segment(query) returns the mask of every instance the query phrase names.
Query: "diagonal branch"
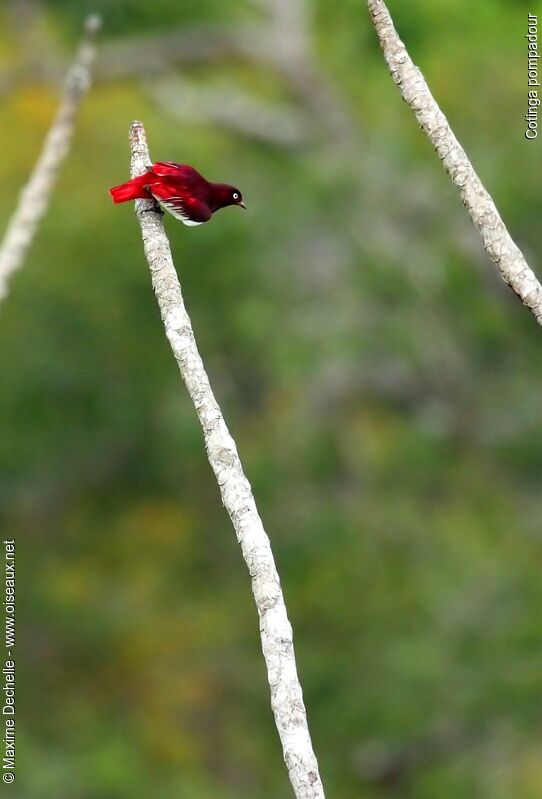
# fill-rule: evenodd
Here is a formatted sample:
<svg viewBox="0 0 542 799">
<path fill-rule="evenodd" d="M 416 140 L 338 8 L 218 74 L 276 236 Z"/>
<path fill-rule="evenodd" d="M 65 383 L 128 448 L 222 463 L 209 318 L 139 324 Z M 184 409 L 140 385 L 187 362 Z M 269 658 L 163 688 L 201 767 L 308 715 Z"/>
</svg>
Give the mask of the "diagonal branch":
<svg viewBox="0 0 542 799">
<path fill-rule="evenodd" d="M 250 27 L 240 26 L 234 30 L 224 25 L 198 25 L 173 27 L 165 32 L 155 33 L 147 33 L 131 36 L 126 40 L 116 39 L 100 46 L 100 57 L 96 67 L 96 80 L 116 80 L 139 75 L 147 78 L 151 75 L 170 70 L 172 65 L 205 64 L 237 56 L 245 50 L 253 41 L 256 31 Z"/>
<path fill-rule="evenodd" d="M 172 73 L 164 78 L 155 78 L 151 81 L 143 83 L 144 89 L 157 105 L 174 119 L 184 122 L 189 121 L 209 121 L 253 139 L 283 147 L 297 147 L 309 140 L 312 132 L 309 115 L 283 104 L 265 102 L 233 85 L 190 82 Z"/>
<path fill-rule="evenodd" d="M 99 16 L 91 15 L 86 19 L 83 38 L 67 76 L 63 93 L 57 114 L 48 133 L 40 156 L 28 182 L 21 192 L 17 207 L 10 221 L 3 240 L 0 245 L 0 301 L 8 294 L 8 280 L 23 264 L 25 256 L 36 234 L 39 224 L 47 209 L 60 166 L 69 150 L 77 112 L 90 84 L 91 70 L 95 54 L 94 38 L 101 25 Z"/>
<path fill-rule="evenodd" d="M 452 181 L 458 186 L 462 199 L 490 257 L 498 267 L 502 277 L 526 306 L 532 311 L 538 323 L 542 325 L 542 287 L 506 228 L 491 197 L 484 187 L 434 98 L 421 72 L 413 63 L 403 43 L 399 38 L 388 10 L 383 0 L 368 0 L 368 5 L 392 78 L 398 86 L 404 99 L 413 111 L 420 126 L 432 143 Z"/>
<path fill-rule="evenodd" d="M 271 703 L 290 779 L 297 799 L 325 799 L 311 742 L 301 688 L 297 674 L 292 632 L 269 540 L 259 516 L 249 483 L 244 474 L 237 450 L 212 391 L 195 339 L 172 258 L 169 242 L 153 202 L 144 200 L 137 203 L 136 210 L 141 227 L 144 248 L 167 337 L 202 427 L 208 458 L 217 480 L 223 503 L 229 514 L 252 580 L 252 588 L 260 620 L 260 632 L 271 692 Z M 132 178 L 142 174 L 151 162 L 142 123 L 134 122 L 130 132 Z"/>
</svg>

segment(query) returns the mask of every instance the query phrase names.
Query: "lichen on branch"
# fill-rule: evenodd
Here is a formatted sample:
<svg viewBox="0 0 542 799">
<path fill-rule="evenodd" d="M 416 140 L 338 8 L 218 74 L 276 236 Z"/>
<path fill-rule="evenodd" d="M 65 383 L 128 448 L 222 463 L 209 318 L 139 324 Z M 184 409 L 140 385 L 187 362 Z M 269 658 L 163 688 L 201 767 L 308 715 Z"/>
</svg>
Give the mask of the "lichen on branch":
<svg viewBox="0 0 542 799">
<path fill-rule="evenodd" d="M 144 249 L 167 338 L 202 427 L 207 456 L 216 478 L 223 503 L 230 517 L 251 577 L 253 593 L 259 616 L 261 639 L 271 693 L 271 703 L 290 779 L 297 799 L 324 799 L 324 793 L 310 737 L 301 687 L 297 673 L 292 632 L 270 543 L 257 510 L 251 487 L 244 473 L 237 449 L 212 390 L 203 362 L 198 350 L 191 322 L 185 306 L 180 285 L 160 213 L 152 200 L 136 201 L 136 213 L 141 226 Z M 134 121 L 130 133 L 132 178 L 141 175 L 151 163 L 143 124 Z"/>
</svg>

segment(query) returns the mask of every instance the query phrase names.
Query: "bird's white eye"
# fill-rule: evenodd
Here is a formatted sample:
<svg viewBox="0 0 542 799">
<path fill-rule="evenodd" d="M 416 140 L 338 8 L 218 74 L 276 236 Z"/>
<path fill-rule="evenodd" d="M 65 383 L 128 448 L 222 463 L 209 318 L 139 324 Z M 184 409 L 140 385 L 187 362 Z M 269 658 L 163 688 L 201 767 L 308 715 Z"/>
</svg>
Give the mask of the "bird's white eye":
<svg viewBox="0 0 542 799">
<path fill-rule="evenodd" d="M 233 198 L 234 200 L 238 200 L 239 198 L 239 194 L 236 192 L 233 193 Z"/>
</svg>

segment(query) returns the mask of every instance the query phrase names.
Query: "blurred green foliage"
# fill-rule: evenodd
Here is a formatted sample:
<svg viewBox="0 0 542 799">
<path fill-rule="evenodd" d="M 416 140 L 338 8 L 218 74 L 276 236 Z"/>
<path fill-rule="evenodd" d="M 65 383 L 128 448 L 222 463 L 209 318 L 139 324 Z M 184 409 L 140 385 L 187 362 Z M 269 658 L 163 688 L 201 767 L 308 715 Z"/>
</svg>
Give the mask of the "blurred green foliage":
<svg viewBox="0 0 542 799">
<path fill-rule="evenodd" d="M 18 795 L 38 799 L 117 799 L 159 796 L 163 799 L 275 799 L 291 795 L 272 718 L 248 577 L 204 454 L 201 435 L 164 337 L 131 207 L 113 207 L 106 191 L 128 173 L 127 128 L 134 117 L 145 121 L 153 157 L 191 162 L 211 178 L 237 183 L 248 201 L 247 215 L 230 208 L 196 231 L 165 219 L 202 355 L 236 440 L 274 548 L 291 616 L 311 728 L 328 796 L 336 798 L 536 799 L 542 795 L 540 708 L 542 673 L 541 599 L 542 339 L 534 321 L 499 280 L 448 180 L 389 78 L 362 0 L 317 0 L 310 24 L 311 55 L 332 87 L 351 132 L 346 143 L 324 133 L 290 149 L 252 139 L 213 122 L 175 121 L 152 95 L 157 75 L 98 80 L 81 111 L 73 146 L 39 236 L 0 313 L 0 450 L 2 531 L 18 543 Z M 520 2 L 390 2 L 398 27 L 528 259 L 540 262 L 540 143 L 524 141 L 526 4 Z M 26 4 L 23 30 L 13 2 L 1 12 L 0 66 L 9 76 L 2 93 L 0 218 L 7 221 L 39 150 L 57 103 L 57 89 L 27 61 L 70 57 L 87 4 L 70 0 Z M 98 1 L 108 45 L 186 25 L 266 21 L 247 3 Z M 210 73 L 266 96 L 272 71 L 243 58 L 184 69 L 186 78 L 205 81 Z M 277 95 L 292 106 L 299 102 L 276 73 Z"/>
</svg>

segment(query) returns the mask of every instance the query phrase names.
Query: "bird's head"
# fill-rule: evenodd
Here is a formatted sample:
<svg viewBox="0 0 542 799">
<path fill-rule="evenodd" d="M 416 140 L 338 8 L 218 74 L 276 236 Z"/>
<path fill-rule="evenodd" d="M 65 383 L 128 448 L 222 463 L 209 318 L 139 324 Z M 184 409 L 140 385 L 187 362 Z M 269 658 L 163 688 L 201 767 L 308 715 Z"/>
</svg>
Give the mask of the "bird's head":
<svg viewBox="0 0 542 799">
<path fill-rule="evenodd" d="M 237 188 L 227 184 L 212 184 L 213 192 L 213 200 L 214 210 L 233 205 L 246 209 L 241 192 Z"/>
</svg>

